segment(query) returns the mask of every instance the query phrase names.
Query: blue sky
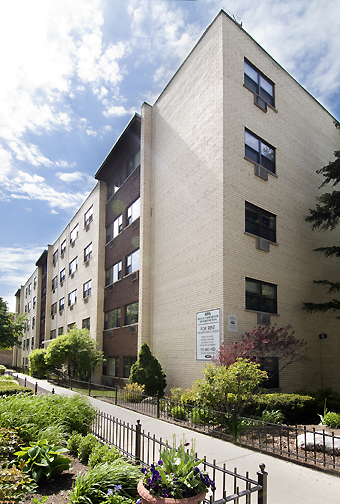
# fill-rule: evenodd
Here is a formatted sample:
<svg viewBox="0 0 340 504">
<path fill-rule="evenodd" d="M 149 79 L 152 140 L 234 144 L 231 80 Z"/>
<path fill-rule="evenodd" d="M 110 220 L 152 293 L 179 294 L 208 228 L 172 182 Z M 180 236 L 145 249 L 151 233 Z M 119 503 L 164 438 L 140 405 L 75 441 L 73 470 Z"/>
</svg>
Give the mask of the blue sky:
<svg viewBox="0 0 340 504">
<path fill-rule="evenodd" d="M 94 174 L 133 114 L 140 111 L 141 104 L 146 101 L 152 104 L 207 27 L 222 8 L 242 23 L 245 30 L 339 120 L 340 112 L 340 2 L 332 0 L 257 0 L 233 0 L 227 1 L 207 0 L 12 0 L 0 3 L 0 180 L 0 294 L 14 311 L 14 294 L 34 270 L 36 260 L 47 245 L 54 242 L 82 202 L 95 185 Z"/>
</svg>

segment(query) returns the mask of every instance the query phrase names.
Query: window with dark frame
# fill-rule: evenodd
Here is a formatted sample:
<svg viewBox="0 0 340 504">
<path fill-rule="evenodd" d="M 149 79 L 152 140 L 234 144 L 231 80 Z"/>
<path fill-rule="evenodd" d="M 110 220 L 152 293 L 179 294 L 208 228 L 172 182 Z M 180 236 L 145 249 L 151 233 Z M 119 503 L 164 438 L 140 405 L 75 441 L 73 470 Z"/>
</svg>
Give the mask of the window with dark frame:
<svg viewBox="0 0 340 504">
<path fill-rule="evenodd" d="M 58 336 L 63 335 L 63 327 L 59 327 L 58 330 Z"/>
<path fill-rule="evenodd" d="M 90 317 L 87 318 L 82 320 L 82 329 L 86 329 L 90 331 Z"/>
<path fill-rule="evenodd" d="M 138 249 L 131 254 L 127 256 L 126 257 L 126 275 L 128 275 L 133 272 L 139 270 L 140 264 L 140 250 Z"/>
<path fill-rule="evenodd" d="M 92 254 L 92 241 L 84 250 L 84 262 L 88 261 L 91 258 Z"/>
<path fill-rule="evenodd" d="M 75 290 L 69 293 L 68 296 L 68 306 L 71 306 L 76 303 L 77 299 L 77 289 L 75 289 Z"/>
<path fill-rule="evenodd" d="M 84 227 L 86 228 L 90 223 L 93 219 L 93 204 L 87 211 L 84 215 Z"/>
<path fill-rule="evenodd" d="M 56 302 L 52 304 L 51 307 L 51 316 L 55 315 L 57 312 L 57 302 Z"/>
<path fill-rule="evenodd" d="M 269 172 L 275 173 L 275 148 L 247 129 L 245 129 L 245 156 L 256 163 L 266 168 Z"/>
<path fill-rule="evenodd" d="M 65 280 L 66 272 L 64 267 L 60 272 L 60 283 L 64 282 Z"/>
<path fill-rule="evenodd" d="M 55 266 L 57 262 L 58 258 L 58 248 L 53 254 L 53 266 Z"/>
<path fill-rule="evenodd" d="M 261 98 L 267 103 L 273 107 L 275 107 L 274 87 L 274 83 L 269 79 L 253 65 L 245 59 L 244 62 L 244 85 L 250 90 Z"/>
<path fill-rule="evenodd" d="M 245 297 L 246 309 L 254 311 L 261 312 L 272 313 L 277 314 L 277 285 L 249 278 L 246 278 L 246 295 Z"/>
<path fill-rule="evenodd" d="M 135 155 L 130 158 L 127 163 L 126 176 L 128 177 L 140 164 L 140 151 L 138 151 Z"/>
<path fill-rule="evenodd" d="M 91 280 L 90 280 L 83 284 L 83 297 L 84 299 L 91 295 Z"/>
<path fill-rule="evenodd" d="M 52 290 L 55 290 L 58 284 L 58 276 L 55 276 L 52 280 Z"/>
<path fill-rule="evenodd" d="M 276 216 L 265 210 L 250 203 L 246 201 L 245 204 L 245 231 L 252 234 L 270 241 L 276 243 Z"/>
<path fill-rule="evenodd" d="M 138 218 L 140 217 L 140 198 L 137 199 L 137 200 L 130 205 L 127 209 L 127 213 L 126 226 L 127 226 L 133 222 Z"/>
<path fill-rule="evenodd" d="M 104 320 L 104 330 L 118 328 L 120 327 L 121 315 L 121 308 L 116 308 L 105 313 Z"/>
<path fill-rule="evenodd" d="M 105 361 L 103 364 L 103 375 L 110 376 L 119 377 L 119 357 L 106 357 Z"/>
<path fill-rule="evenodd" d="M 60 299 L 59 302 L 59 311 L 60 313 L 63 309 L 64 311 L 65 299 L 64 297 Z"/>
<path fill-rule="evenodd" d="M 130 325 L 139 323 L 138 322 L 138 302 L 134 302 L 136 303 L 132 303 L 125 306 L 125 325 Z"/>
<path fill-rule="evenodd" d="M 118 280 L 122 278 L 122 261 L 119 261 L 119 262 L 110 267 L 106 269 L 105 276 L 105 286 L 107 286 L 118 281 Z"/>
<path fill-rule="evenodd" d="M 136 362 L 137 358 L 138 357 L 132 356 L 124 356 L 123 359 L 123 377 L 125 378 L 129 378 L 132 365 Z"/>
<path fill-rule="evenodd" d="M 66 238 L 61 244 L 61 254 L 64 254 L 66 251 Z"/>
<path fill-rule="evenodd" d="M 72 275 L 78 268 L 78 257 L 75 257 L 69 264 L 69 275 Z"/>
</svg>

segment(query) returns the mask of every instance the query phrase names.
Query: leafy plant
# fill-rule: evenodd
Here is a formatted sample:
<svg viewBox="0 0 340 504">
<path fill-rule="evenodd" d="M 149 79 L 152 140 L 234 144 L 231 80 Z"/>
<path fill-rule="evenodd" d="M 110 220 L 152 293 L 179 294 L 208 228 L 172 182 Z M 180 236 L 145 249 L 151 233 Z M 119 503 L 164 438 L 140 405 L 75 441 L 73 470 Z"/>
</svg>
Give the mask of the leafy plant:
<svg viewBox="0 0 340 504">
<path fill-rule="evenodd" d="M 15 453 L 15 454 L 19 460 L 24 460 L 25 464 L 24 472 L 28 472 L 37 484 L 41 480 L 45 479 L 49 480 L 54 475 L 70 468 L 71 460 L 60 454 L 67 452 L 67 449 L 57 446 L 53 446 L 48 444 L 47 440 L 41 440 L 34 443 L 30 443 L 30 446 L 24 447 Z"/>
<path fill-rule="evenodd" d="M 99 464 L 104 462 L 111 463 L 120 458 L 121 458 L 120 452 L 114 448 L 107 445 L 103 445 L 99 442 L 94 448 L 91 453 L 88 460 L 88 467 L 92 468 Z"/>
<path fill-rule="evenodd" d="M 22 502 L 25 494 L 33 492 L 37 486 L 34 481 L 29 475 L 24 473 L 23 470 L 24 463 L 23 462 L 17 467 L 14 466 L 10 468 L 6 467 L 2 469 L 0 465 L 0 502 Z"/>
<path fill-rule="evenodd" d="M 176 405 L 171 407 L 170 412 L 171 417 L 172 417 L 179 420 L 186 420 L 187 416 L 187 413 L 185 407 L 180 405 Z"/>
<path fill-rule="evenodd" d="M 191 412 L 191 419 L 193 423 L 198 425 L 202 424 L 206 425 L 209 424 L 213 424 L 217 422 L 217 420 L 216 416 L 212 414 L 209 410 L 202 408 L 193 408 Z"/>
<path fill-rule="evenodd" d="M 283 423 L 282 422 L 284 421 L 284 417 L 283 413 L 279 410 L 264 410 L 263 412 L 262 410 L 261 421 L 268 423 L 277 424 Z"/>
<path fill-rule="evenodd" d="M 76 432 L 73 432 L 71 436 L 69 438 L 67 442 L 67 450 L 68 448 L 70 454 L 74 456 L 78 456 L 78 448 L 81 441 L 83 437 L 80 433 Z"/>
<path fill-rule="evenodd" d="M 137 484 L 141 477 L 140 470 L 128 462 L 122 459 L 118 459 L 111 463 L 104 463 L 96 465 L 93 469 L 89 470 L 86 474 L 77 476 L 75 485 L 70 496 L 71 504 L 99 504 L 108 497 L 108 491 L 116 485 L 122 485 L 121 495 L 132 498 L 137 498 Z"/>
<path fill-rule="evenodd" d="M 132 365 L 130 373 L 129 382 L 132 383 L 137 383 L 145 386 L 145 394 L 149 396 L 154 396 L 158 393 L 160 397 L 163 397 L 166 384 L 166 376 L 162 369 L 161 365 L 157 358 L 153 356 L 147 343 L 143 343 L 141 347 L 137 361 Z"/>
<path fill-rule="evenodd" d="M 297 394 L 273 393 L 271 394 L 262 394 L 254 395 L 248 404 L 245 411 L 246 415 L 256 416 L 260 417 L 263 410 L 280 410 L 288 422 L 293 423 L 299 422 L 304 420 L 304 418 L 309 418 L 314 410 L 314 399 L 309 396 L 304 396 Z"/>
<path fill-rule="evenodd" d="M 22 442 L 19 435 L 20 430 L 18 429 L 0 428 L 0 460 L 10 460 L 14 456 L 14 452 L 19 449 Z"/>
<path fill-rule="evenodd" d="M 5 373 L 6 369 L 7 368 L 3 365 L 0 365 L 0 375 L 3 375 Z"/>
<path fill-rule="evenodd" d="M 332 412 L 328 412 L 323 416 L 322 420 L 322 424 L 332 428 L 339 428 L 340 426 L 340 414 L 338 413 Z M 320 417 L 321 419 L 321 414 Z"/>
<path fill-rule="evenodd" d="M 193 447 L 187 452 L 187 446 L 191 443 L 181 443 L 177 450 L 175 446 L 166 448 L 160 451 L 160 460 L 156 463 L 151 464 L 149 469 L 143 467 L 142 471 L 144 475 L 143 480 L 144 487 L 152 494 L 164 497 L 169 497 L 178 499 L 195 496 L 202 492 L 206 492 L 210 487 L 214 492 L 215 488 L 215 484 L 206 472 L 202 472 L 198 466 L 203 460 L 198 460 Z"/>
<path fill-rule="evenodd" d="M 48 367 L 46 363 L 46 358 L 45 360 L 47 350 L 45 349 L 34 349 L 28 357 L 30 364 L 30 375 L 33 376 L 45 377 L 47 373 L 48 369 Z"/>
<path fill-rule="evenodd" d="M 96 437 L 92 434 L 87 434 L 86 436 L 81 438 L 79 442 L 78 449 L 78 456 L 81 462 L 87 465 L 89 457 L 93 450 L 99 443 L 99 442 Z"/>
<path fill-rule="evenodd" d="M 125 387 L 123 392 L 124 394 L 124 399 L 128 402 L 134 403 L 138 403 L 142 401 L 144 392 L 145 386 L 137 383 L 127 383 Z"/>
</svg>

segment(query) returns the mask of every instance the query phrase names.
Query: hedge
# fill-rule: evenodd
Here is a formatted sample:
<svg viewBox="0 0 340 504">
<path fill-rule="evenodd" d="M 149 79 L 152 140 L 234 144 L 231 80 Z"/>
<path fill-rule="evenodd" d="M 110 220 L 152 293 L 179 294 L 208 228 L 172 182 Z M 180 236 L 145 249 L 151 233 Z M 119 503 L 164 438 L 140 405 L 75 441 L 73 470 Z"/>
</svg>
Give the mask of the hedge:
<svg viewBox="0 0 340 504">
<path fill-rule="evenodd" d="M 273 411 L 280 410 L 284 416 L 287 423 L 299 423 L 316 416 L 315 405 L 315 399 L 309 395 L 274 393 L 269 394 L 260 394 L 253 396 L 252 401 L 245 407 L 244 416 L 256 416 L 260 417 L 264 410 Z"/>
</svg>

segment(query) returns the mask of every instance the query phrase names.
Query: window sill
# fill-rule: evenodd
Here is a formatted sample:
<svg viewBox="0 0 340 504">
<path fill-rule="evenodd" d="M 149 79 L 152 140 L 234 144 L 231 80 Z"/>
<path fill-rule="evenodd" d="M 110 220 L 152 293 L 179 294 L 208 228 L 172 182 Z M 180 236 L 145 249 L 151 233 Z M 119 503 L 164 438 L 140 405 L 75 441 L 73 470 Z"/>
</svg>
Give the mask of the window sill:
<svg viewBox="0 0 340 504">
<path fill-rule="evenodd" d="M 277 313 L 266 312 L 257 310 L 252 310 L 245 308 L 244 310 L 245 312 L 254 313 L 259 314 L 257 313 L 263 314 L 261 313 L 272 316 L 277 316 L 277 317 L 281 315 Z"/>
<path fill-rule="evenodd" d="M 278 178 L 278 175 L 275 173 L 274 173 L 263 166 L 256 162 L 250 158 L 246 156 L 244 156 L 244 159 L 249 162 L 253 164 L 255 170 L 256 165 L 258 165 L 262 168 L 270 175 L 276 178 Z"/>
<path fill-rule="evenodd" d="M 262 238 L 261 236 L 256 235 L 246 231 L 245 230 L 244 234 L 253 238 Z M 274 242 L 265 238 L 263 238 L 265 240 L 270 243 L 270 244 L 274 246 L 278 246 L 278 243 L 276 242 Z"/>
</svg>

